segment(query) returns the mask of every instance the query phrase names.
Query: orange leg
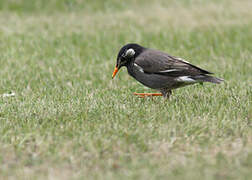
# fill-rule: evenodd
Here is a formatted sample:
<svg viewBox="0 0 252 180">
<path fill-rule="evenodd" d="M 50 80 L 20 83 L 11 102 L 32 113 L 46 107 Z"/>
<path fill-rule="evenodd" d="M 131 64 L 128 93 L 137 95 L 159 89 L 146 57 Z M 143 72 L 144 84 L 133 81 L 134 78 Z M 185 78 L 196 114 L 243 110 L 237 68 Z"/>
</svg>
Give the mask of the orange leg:
<svg viewBox="0 0 252 180">
<path fill-rule="evenodd" d="M 160 93 L 134 93 L 132 94 L 137 95 L 142 98 L 149 96 L 151 97 L 154 96 L 162 96 L 162 94 Z"/>
</svg>

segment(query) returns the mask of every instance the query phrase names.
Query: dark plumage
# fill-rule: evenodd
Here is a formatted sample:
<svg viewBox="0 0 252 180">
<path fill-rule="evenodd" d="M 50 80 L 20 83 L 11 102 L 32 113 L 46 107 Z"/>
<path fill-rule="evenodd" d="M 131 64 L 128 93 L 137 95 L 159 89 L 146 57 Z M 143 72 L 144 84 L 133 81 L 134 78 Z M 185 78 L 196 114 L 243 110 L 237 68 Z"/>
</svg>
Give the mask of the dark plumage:
<svg viewBox="0 0 252 180">
<path fill-rule="evenodd" d="M 193 65 L 186 61 L 180 58 L 175 57 L 160 51 L 143 47 L 137 44 L 128 44 L 123 46 L 119 52 L 117 57 L 117 61 L 115 69 L 112 77 L 114 77 L 118 71 L 122 66 L 126 66 L 129 74 L 142 84 L 150 88 L 155 89 L 160 91 L 164 97 L 169 97 L 171 90 L 188 85 L 205 82 L 209 82 L 219 84 L 224 80 L 211 76 L 210 77 L 211 72 L 202 69 L 198 67 Z M 144 92 L 137 95 L 145 96 Z"/>
</svg>

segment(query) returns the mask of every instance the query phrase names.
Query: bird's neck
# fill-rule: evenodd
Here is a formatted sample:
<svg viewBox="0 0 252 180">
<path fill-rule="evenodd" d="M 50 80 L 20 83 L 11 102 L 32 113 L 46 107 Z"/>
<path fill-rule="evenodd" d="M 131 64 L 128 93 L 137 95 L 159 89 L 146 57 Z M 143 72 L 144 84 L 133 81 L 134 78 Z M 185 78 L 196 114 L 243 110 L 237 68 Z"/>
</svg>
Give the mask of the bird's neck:
<svg viewBox="0 0 252 180">
<path fill-rule="evenodd" d="M 129 76 L 130 75 L 134 77 L 135 77 L 134 65 L 134 61 L 130 61 L 132 62 L 128 62 L 130 63 L 126 65 Z"/>
</svg>

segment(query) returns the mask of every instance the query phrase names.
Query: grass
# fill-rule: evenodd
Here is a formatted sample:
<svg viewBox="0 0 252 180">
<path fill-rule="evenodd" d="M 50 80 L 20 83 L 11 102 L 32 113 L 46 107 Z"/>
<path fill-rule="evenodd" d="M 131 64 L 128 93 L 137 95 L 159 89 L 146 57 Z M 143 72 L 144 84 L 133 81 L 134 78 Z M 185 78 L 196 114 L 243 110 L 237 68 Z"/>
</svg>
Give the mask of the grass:
<svg viewBox="0 0 252 180">
<path fill-rule="evenodd" d="M 81 1 L 57 0 L 47 1 L 12 0 L 0 2 L 0 94 L 15 92 L 16 97 L 0 97 L 0 179 L 207 179 L 252 179 L 252 173 L 252 60 L 252 13 L 250 0 L 237 1 L 233 0 L 209 1 L 196 0 L 168 1 L 161 0 L 157 2 L 149 1 Z M 168 52 L 173 55 L 180 56 L 201 67 L 216 73 L 216 77 L 225 78 L 225 83 L 218 85 L 208 84 L 191 86 L 175 90 L 171 99 L 167 101 L 161 98 L 138 99 L 131 94 L 135 92 L 152 92 L 127 75 L 126 69 L 122 69 L 112 82 L 111 76 L 120 47 L 129 42 L 136 42 L 145 46 Z"/>
</svg>

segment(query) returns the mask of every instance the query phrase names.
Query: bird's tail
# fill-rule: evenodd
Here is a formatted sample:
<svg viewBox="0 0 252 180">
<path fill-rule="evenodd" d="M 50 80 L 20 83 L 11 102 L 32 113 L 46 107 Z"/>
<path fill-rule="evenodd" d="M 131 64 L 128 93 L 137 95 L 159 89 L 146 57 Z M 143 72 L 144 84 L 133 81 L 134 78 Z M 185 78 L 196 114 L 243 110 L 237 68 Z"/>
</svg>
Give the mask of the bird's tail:
<svg viewBox="0 0 252 180">
<path fill-rule="evenodd" d="M 192 77 L 194 79 L 199 82 L 209 82 L 217 84 L 219 84 L 225 80 L 219 78 L 207 75 L 201 75 Z"/>
</svg>

